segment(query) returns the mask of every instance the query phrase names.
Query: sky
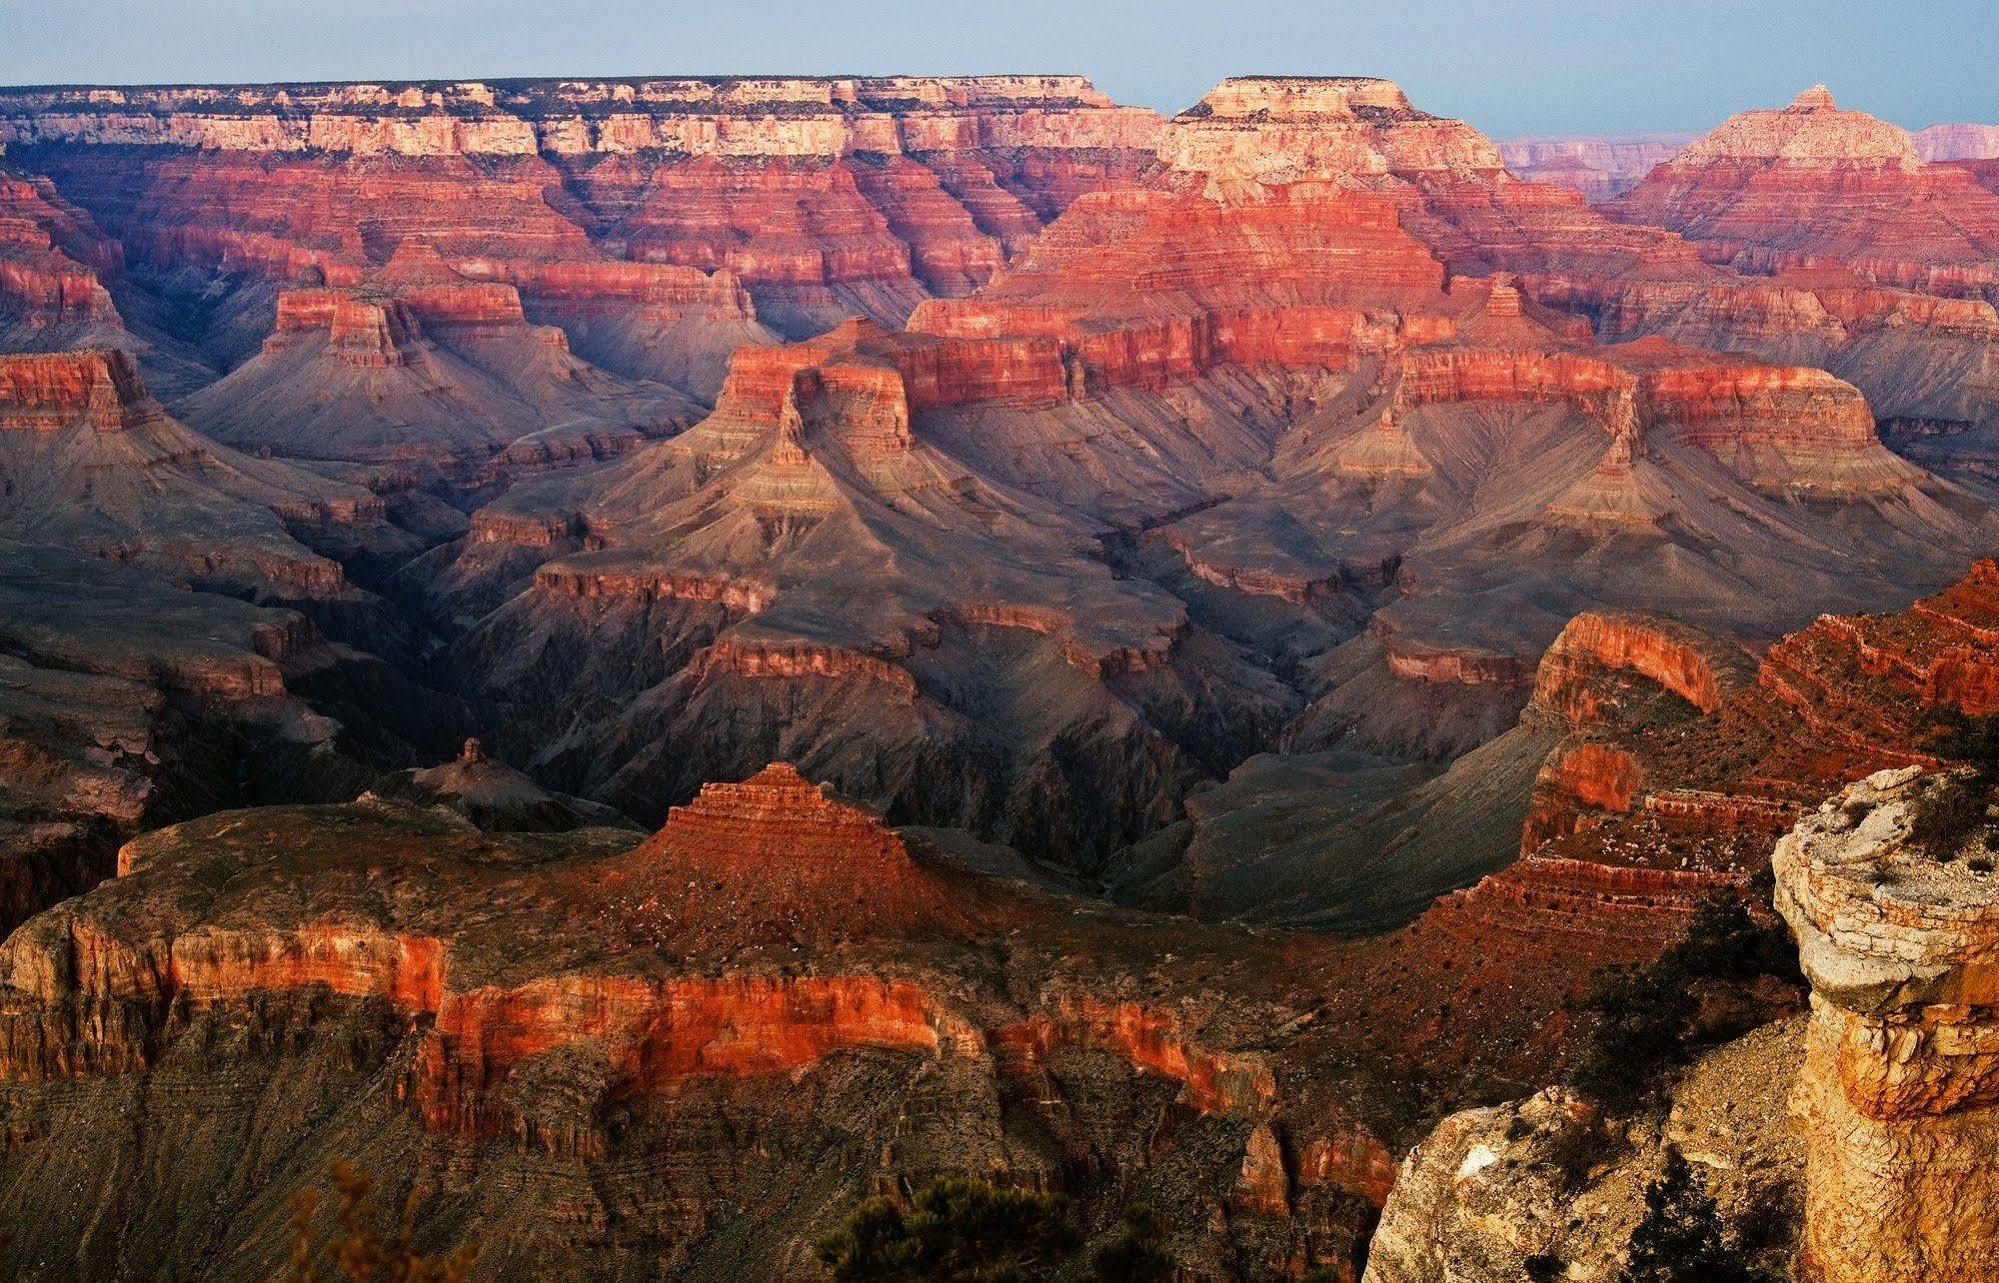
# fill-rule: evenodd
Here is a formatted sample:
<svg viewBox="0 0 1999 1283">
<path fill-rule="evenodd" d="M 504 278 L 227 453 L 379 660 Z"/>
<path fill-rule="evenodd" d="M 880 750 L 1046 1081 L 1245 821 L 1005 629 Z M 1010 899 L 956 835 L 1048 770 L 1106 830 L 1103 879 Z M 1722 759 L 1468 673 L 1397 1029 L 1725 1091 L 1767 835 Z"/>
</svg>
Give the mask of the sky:
<svg viewBox="0 0 1999 1283">
<path fill-rule="evenodd" d="M 1999 121 L 1999 2 L 1993 0 L 1815 3 L 1778 0 L 1226 0 L 703 0 L 0 0 L 0 84 L 189 82 L 644 74 L 1082 72 L 1118 100 L 1177 112 L 1229 74 L 1376 74 L 1399 80 L 1419 108 L 1466 119 L 1493 135 L 1706 129 L 1743 107 L 1779 105 L 1813 82 L 1826 82 L 1841 102 L 1913 128 L 1944 121 Z"/>
</svg>

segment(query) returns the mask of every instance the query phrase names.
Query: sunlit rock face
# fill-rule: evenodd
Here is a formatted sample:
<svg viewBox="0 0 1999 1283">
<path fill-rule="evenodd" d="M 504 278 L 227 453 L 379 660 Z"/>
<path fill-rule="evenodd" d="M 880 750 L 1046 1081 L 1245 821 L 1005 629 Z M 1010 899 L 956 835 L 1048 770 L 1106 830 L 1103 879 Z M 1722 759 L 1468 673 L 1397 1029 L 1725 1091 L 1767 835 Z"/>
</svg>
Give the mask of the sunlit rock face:
<svg viewBox="0 0 1999 1283">
<path fill-rule="evenodd" d="M 1982 843 L 1961 854 L 1925 847 L 1915 823 L 1929 795 L 1948 781 L 1911 768 L 1876 774 L 1829 802 L 1777 845 L 1777 904 L 1793 927 L 1812 989 L 1812 1024 L 1795 1100 L 1808 1144 L 1805 1238 L 1799 1276 L 1826 1283 L 1892 1279 L 1939 1280 L 1976 1277 L 1990 1255 L 1999 1173 L 1993 1141 L 1999 1134 L 1999 1065 L 1994 1056 L 1992 957 L 1999 944 L 1999 896 Z"/>
<path fill-rule="evenodd" d="M 0 96 L 0 141 L 32 154 L 121 240 L 134 266 L 169 286 L 186 261 L 281 283 L 309 264 L 343 285 L 410 237 L 425 236 L 461 271 L 519 285 L 533 317 L 570 326 L 579 352 L 621 373 L 654 377 L 711 396 L 728 348 L 776 329 L 795 335 L 820 331 L 857 312 L 895 325 L 924 297 L 973 290 L 1079 192 L 1130 181 L 1151 165 L 1159 117 L 1116 105 L 1078 76 L 602 80 L 598 81 L 25 91 Z M 206 341 L 233 361 L 254 348 L 253 319 L 268 316 L 269 296 L 244 285 Z"/>
<path fill-rule="evenodd" d="M 1864 113 L 1839 109 L 1824 87 L 1818 85 L 1781 110 L 1755 110 L 1733 117 L 1603 210 L 1620 221 L 1667 227 L 1697 241 L 1708 259 L 1765 272 L 1790 267 L 1848 267 L 1877 282 L 1963 297 L 1991 299 L 1999 284 L 1999 200 L 1955 166 L 1925 164 L 1907 133 Z"/>
<path fill-rule="evenodd" d="M 1999 125 L 1970 123 L 1932 125 L 1914 133 L 1912 139 L 1918 155 L 1925 161 L 1976 161 L 1999 157 Z"/>
<path fill-rule="evenodd" d="M 460 812 L 384 802 L 228 812 L 150 834 L 125 848 L 116 880 L 39 917 L 0 948 L 0 1116 L 11 1143 L 0 1164 L 108 1176 L 130 1156 L 87 1139 L 126 1090 L 176 1085 L 142 1144 L 177 1157 L 136 1178 L 147 1188 L 222 1191 L 268 1168 L 248 1128 L 315 1164 L 336 1154 L 367 1168 L 385 1188 L 445 1178 L 460 1193 L 421 1210 L 428 1233 L 458 1196 L 520 1203 L 481 1231 L 482 1258 L 506 1272 L 657 1268 L 661 1242 L 681 1267 L 812 1278 L 811 1243 L 869 1191 L 949 1173 L 1072 1193 L 1090 1234 L 1108 1234 L 1134 1191 L 1171 1210 L 1176 1258 L 1211 1277 L 1321 1265 L 1348 1270 L 1392 1176 L 1385 1094 L 1324 1066 L 1345 1035 L 1308 1018 L 1318 992 L 1344 965 L 1338 944 L 1128 917 L 1093 901 L 967 871 L 778 764 L 741 783 L 713 783 L 647 840 L 611 827 L 545 834 L 480 830 Z M 284 1221 L 182 1209 L 171 1223 L 138 1217 L 114 1243 L 83 1239 L 73 1218 L 36 1216 L 46 1183 L 8 1182 L 10 1222 L 35 1226 L 32 1261 L 174 1256 L 177 1231 L 199 1221 L 248 1261 L 284 1244 Z M 573 1219 L 574 1172 L 610 1196 L 587 1226 Z M 1256 978 L 1224 998 L 1208 982 L 1216 967 Z M 774 1196 L 831 1174 L 834 1184 L 810 1201 Z M 675 1198 L 647 1199 L 665 1171 L 674 1172 Z"/>
</svg>

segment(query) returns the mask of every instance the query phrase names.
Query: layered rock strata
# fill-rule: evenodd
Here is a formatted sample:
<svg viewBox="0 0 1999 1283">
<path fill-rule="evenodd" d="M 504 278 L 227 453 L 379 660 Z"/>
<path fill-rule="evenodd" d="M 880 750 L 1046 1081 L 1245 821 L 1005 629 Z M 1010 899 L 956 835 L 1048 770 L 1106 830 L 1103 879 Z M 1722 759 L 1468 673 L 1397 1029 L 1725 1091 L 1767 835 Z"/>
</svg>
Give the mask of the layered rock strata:
<svg viewBox="0 0 1999 1283">
<path fill-rule="evenodd" d="M 1568 137 L 1538 136 L 1509 139 L 1499 143 L 1501 155 L 1510 173 L 1526 181 L 1570 188 L 1594 203 L 1622 194 L 1643 179 L 1655 165 L 1669 161 L 1694 139 L 1695 135 L 1662 131 L 1636 134 Z"/>
<path fill-rule="evenodd" d="M 1016 403 L 1060 393 L 1054 347 L 896 336 L 860 321 L 807 344 L 741 352 L 714 413 L 690 430 L 597 474 L 528 483 L 479 513 L 466 541 L 419 566 L 427 592 L 474 625 L 459 647 L 486 694 L 519 710 L 516 725 L 560 779 L 655 817 L 690 794 L 705 769 L 784 752 L 900 817 L 981 827 L 1088 864 L 1107 841 L 1157 824 L 1184 788 L 1226 754 L 1269 735 L 1294 706 L 1291 695 L 1233 645 L 1191 623 L 1183 603 L 1142 580 L 1120 578 L 1099 556 L 1104 529 L 1083 515 L 989 478 L 918 429 L 925 411 L 968 399 Z M 621 691 L 624 704 L 603 714 L 629 733 L 561 718 L 533 732 L 549 689 Z"/>
<path fill-rule="evenodd" d="M 386 522 L 383 502 L 363 489 L 227 449 L 187 429 L 146 393 L 133 360 L 118 350 L 88 349 L 45 354 L 0 356 L 0 522 L 0 536 L 68 547 L 110 559 L 146 565 L 184 583 L 322 608 L 329 624 L 341 615 L 374 613 L 370 599 L 346 580 L 337 556 L 408 556 L 414 542 Z"/>
<path fill-rule="evenodd" d="M 1765 272 L 1787 267 L 1848 267 L 1877 282 L 1958 297 L 1991 298 L 1999 287 L 1999 201 L 1958 168 L 1923 163 L 1908 133 L 1863 113 L 1839 109 L 1822 85 L 1799 95 L 1786 109 L 1742 112 L 1654 171 L 1632 191 L 1602 207 L 1614 219 L 1669 228 L 1697 241 L 1708 259 Z"/>
<path fill-rule="evenodd" d="M 179 414 L 212 437 L 240 448 L 313 459 L 403 466 L 468 486 L 623 453 L 653 437 L 669 435 L 699 416 L 696 403 L 668 386 L 622 379 L 574 358 L 562 329 L 528 324 L 516 286 L 472 279 L 451 268 L 426 242 L 404 242 L 387 263 L 353 286 L 297 285 L 278 294 L 274 329 L 256 356 L 175 407 Z"/>
<path fill-rule="evenodd" d="M 1807 1173 L 1800 1277 L 1817 1281 L 1961 1279 L 1984 1270 L 1992 1229 L 1991 1204 L 1999 1173 L 1992 1157 L 1994 1087 L 1991 966 L 1999 904 L 1983 845 L 1963 853 L 1925 846 L 1914 824 L 1928 793 L 1951 784 L 1909 768 L 1870 775 L 1809 816 L 1776 848 L 1777 903 L 1799 939 L 1801 961 L 1812 986 L 1812 1021 L 1794 1102 L 1807 1138 Z"/>
<path fill-rule="evenodd" d="M 756 315 L 793 335 L 819 331 L 857 311 L 895 325 L 924 297 L 973 289 L 1078 192 L 1130 180 L 1147 166 L 1160 123 L 1153 113 L 1114 105 L 1079 76 L 771 78 L 17 91 L 0 98 L 0 139 L 33 156 L 123 237 L 135 264 L 165 272 L 191 255 L 281 280 L 310 262 L 334 275 L 380 261 L 381 244 L 424 230 L 459 268 L 519 285 L 536 317 L 573 327 L 580 352 L 621 372 L 661 377 L 710 395 L 726 345 L 754 335 Z M 313 206 L 277 201 L 278 183 L 321 193 Z M 242 351 L 244 334 L 217 340 Z M 681 353 L 653 354 L 665 339 Z"/>
<path fill-rule="evenodd" d="M 533 1212 L 482 1219 L 482 1260 L 504 1272 L 732 1269 L 777 1278 L 811 1276 L 810 1242 L 859 1197 L 949 1173 L 1071 1192 L 1092 1234 L 1111 1232 L 1118 1205 L 1140 1194 L 1170 1211 L 1174 1253 L 1190 1271 L 1216 1278 L 1351 1262 L 1389 1174 L 1388 1150 L 1355 1104 L 1391 1099 L 1326 1066 L 1338 1033 L 1314 1025 L 1309 995 L 1337 962 L 1337 947 L 1141 921 L 956 869 L 776 766 L 743 785 L 714 786 L 641 845 L 614 829 L 545 836 L 485 834 L 453 816 L 377 803 L 235 812 L 152 834 L 125 849 L 121 878 L 38 918 L 0 948 L 0 1168 L 156 1182 L 88 1135 L 127 1090 L 165 1093 L 140 1148 L 164 1147 L 180 1232 L 140 1214 L 109 1242 L 71 1218 L 33 1216 L 44 1182 L 8 1181 L 11 1223 L 36 1227 L 9 1249 L 22 1278 L 54 1259 L 108 1269 L 139 1252 L 176 1258 L 192 1230 L 222 1277 L 247 1271 L 288 1231 L 252 1210 L 342 1150 L 387 1189 L 430 1188 L 420 1230 L 441 1233 L 453 1211 L 534 1189 Z M 735 908 L 802 910 L 809 933 L 747 931 Z M 280 1177 L 262 1145 L 241 1143 L 252 1123 L 300 1162 Z M 1219 970 L 1251 981 L 1224 1002 L 1208 984 Z M 572 1206 L 571 1176 L 574 1171 L 601 1195 Z M 781 894 L 760 905 L 748 891 L 773 876 Z M 224 1052 L 212 1041 L 231 1026 L 250 1038 Z M 1175 932 L 1174 957 L 1157 952 L 1161 929 Z"/>
</svg>

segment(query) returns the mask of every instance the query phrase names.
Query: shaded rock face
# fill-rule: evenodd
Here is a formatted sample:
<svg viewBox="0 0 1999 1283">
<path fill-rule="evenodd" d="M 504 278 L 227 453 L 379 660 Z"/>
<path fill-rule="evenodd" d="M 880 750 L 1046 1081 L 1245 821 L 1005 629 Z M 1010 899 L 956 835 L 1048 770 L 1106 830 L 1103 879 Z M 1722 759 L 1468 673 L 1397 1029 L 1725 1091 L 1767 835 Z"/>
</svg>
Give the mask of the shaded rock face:
<svg viewBox="0 0 1999 1283">
<path fill-rule="evenodd" d="M 146 393 L 132 359 L 116 349 L 88 349 L 0 358 L 0 536 L 64 545 L 111 559 L 147 565 L 180 580 L 245 595 L 322 606 L 329 625 L 337 612 L 367 614 L 368 597 L 347 582 L 336 556 L 406 557 L 414 548 L 411 538 L 388 524 L 382 501 L 366 490 L 224 448 L 185 428 Z"/>
<path fill-rule="evenodd" d="M 483 695 L 517 710 L 513 734 L 557 779 L 655 817 L 715 774 L 750 769 L 773 754 L 797 761 L 902 820 L 972 826 L 1080 866 L 1161 821 L 1198 775 L 1272 737 L 1297 700 L 1241 646 L 1193 624 L 1183 603 L 1146 581 L 1119 577 L 1098 555 L 1104 528 L 1084 515 L 992 478 L 921 430 L 921 415 L 953 401 L 1020 395 L 1037 367 L 1060 370 L 1052 348 L 908 338 L 857 322 L 809 344 L 741 353 L 714 413 L 694 428 L 600 474 L 526 484 L 480 514 L 450 563 L 425 562 L 426 592 L 454 604 L 472 626 L 457 648 Z M 552 689 L 617 703 L 549 703 Z"/>
<path fill-rule="evenodd" d="M 302 616 L 213 594 L 180 590 L 143 571 L 50 546 L 0 543 L 0 765 L 0 931 L 114 873 L 117 846 L 143 828 L 271 796 L 331 798 L 349 795 L 366 779 L 367 769 L 335 745 L 339 724 L 311 709 L 294 687 L 380 680 L 385 666 L 328 645 Z"/>
<path fill-rule="evenodd" d="M 1989 1258 L 1993 1194 L 1999 1171 L 1993 1160 L 1994 1098 L 1989 979 L 1999 905 L 1987 853 L 1926 850 L 1911 829 L 1927 797 L 1949 782 L 1913 767 L 1873 775 L 1834 798 L 1785 837 L 1776 849 L 1777 903 L 1799 939 L 1802 964 L 1813 987 L 1811 1028 L 1794 1102 L 1809 1144 L 1801 1277 L 1813 1280 L 1952 1279 L 1976 1276 Z"/>
<path fill-rule="evenodd" d="M 1310 996 L 1340 966 L 1337 946 L 1140 920 L 953 870 L 776 766 L 740 785 L 716 786 L 639 847 L 618 830 L 588 829 L 554 837 L 482 834 L 457 818 L 377 803 L 237 812 L 154 833 L 126 848 L 122 878 L 38 918 L 0 947 L 0 1171 L 63 1173 L 63 1182 L 8 1179 L 9 1223 L 41 1227 L 9 1246 L 18 1277 L 193 1251 L 216 1277 L 258 1276 L 285 1241 L 285 1217 L 261 1215 L 336 1153 L 368 1167 L 384 1190 L 425 1187 L 424 1234 L 478 1217 L 484 1265 L 503 1274 L 590 1271 L 635 1279 L 661 1270 L 811 1278 L 810 1242 L 862 1195 L 952 1172 L 1073 1193 L 1092 1233 L 1109 1233 L 1125 1200 L 1140 1193 L 1170 1215 L 1174 1250 L 1191 1271 L 1219 1279 L 1352 1261 L 1387 1181 L 1389 1112 L 1359 1115 L 1392 1099 L 1325 1067 L 1341 1032 L 1313 1027 Z M 44 1191 L 73 1179 L 124 1180 L 176 1204 L 176 1232 L 140 1213 L 108 1240 L 72 1218 L 34 1216 Z M 828 918 L 813 936 L 723 932 L 756 871 L 823 912 L 864 892 L 881 895 L 880 910 Z M 155 1115 L 136 1151 L 87 1141 L 130 1093 L 171 1089 L 176 1104 Z M 1216 966 L 1254 979 L 1223 1002 L 1207 983 Z M 628 893 L 672 884 L 674 901 L 641 910 Z M 250 1131 L 283 1140 L 277 1167 Z"/>
<path fill-rule="evenodd" d="M 1391 888 L 1423 872 L 1465 887 L 1441 896 L 1405 927 L 1368 942 L 1373 964 L 1339 1002 L 1348 1019 L 1400 1028 L 1424 1056 L 1476 1062 L 1508 1057 L 1524 1090 L 1558 1072 L 1570 1021 L 1560 1016 L 1593 973 L 1607 965 L 1649 962 L 1680 937 L 1700 900 L 1717 893 L 1741 896 L 1784 832 L 1843 782 L 1878 770 L 1936 764 L 1938 718 L 1985 715 L 1999 572 L 1983 561 L 1960 583 L 1898 614 L 1826 618 L 1774 644 L 1756 662 L 1738 647 L 1655 617 L 1612 614 L 1580 616 L 1550 650 L 1520 725 L 1436 775 L 1360 796 L 1366 804 L 1408 819 L 1406 830 L 1347 819 L 1331 830 L 1327 860 L 1338 879 L 1351 863 Z M 1468 836 L 1493 814 L 1521 814 L 1510 852 L 1481 847 Z M 1274 880 L 1286 862 L 1273 854 L 1246 866 Z M 1306 884 L 1297 874 L 1273 884 L 1281 894 Z M 1450 851 L 1432 852 L 1441 835 L 1455 836 Z M 1397 856 L 1386 862 L 1374 853 L 1385 840 Z M 1189 852 L 1212 861 L 1220 853 L 1196 845 Z"/>
<path fill-rule="evenodd" d="M 403 467 L 471 490 L 555 466 L 610 457 L 686 426 L 700 411 L 690 398 L 666 385 L 623 379 L 574 358 L 562 329 L 528 324 L 516 285 L 471 279 L 450 267 L 429 243 L 405 241 L 387 263 L 353 286 L 304 285 L 279 293 L 275 327 L 256 356 L 175 407 L 189 422 L 217 440 L 243 448 L 313 459 Z"/>
<path fill-rule="evenodd" d="M 585 826 L 629 827 L 631 822 L 611 808 L 580 798 L 543 789 L 525 774 L 487 755 L 479 739 L 466 739 L 456 760 L 382 777 L 369 786 L 369 795 L 394 801 L 441 807 L 465 817 L 481 830 L 499 832 L 564 832 Z"/>
</svg>

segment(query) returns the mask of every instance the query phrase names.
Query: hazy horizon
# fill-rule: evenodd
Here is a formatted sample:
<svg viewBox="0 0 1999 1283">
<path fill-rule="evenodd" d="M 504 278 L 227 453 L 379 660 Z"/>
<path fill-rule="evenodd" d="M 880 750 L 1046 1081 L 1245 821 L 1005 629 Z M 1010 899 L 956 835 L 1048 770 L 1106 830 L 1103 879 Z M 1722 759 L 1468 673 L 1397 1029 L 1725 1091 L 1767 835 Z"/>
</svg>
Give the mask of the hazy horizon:
<svg viewBox="0 0 1999 1283">
<path fill-rule="evenodd" d="M 1780 104 L 1808 84 L 1826 82 L 1841 102 L 1914 129 L 1933 123 L 1999 118 L 1989 92 L 1990 57 L 1966 56 L 1965 41 L 1990 22 L 1986 5 L 1946 0 L 1915 14 L 1882 6 L 1831 6 L 1786 1 L 1744 7 L 1708 0 L 1645 7 L 1571 0 L 1431 0 L 1420 5 L 1292 0 L 1231 6 L 1110 0 L 1087 7 L 1047 0 L 976 4 L 880 0 L 833 5 L 771 0 L 759 6 L 649 4 L 636 0 L 261 0 L 9 0 L 0 7 L 0 83 L 180 83 L 661 75 L 1076 72 L 1119 100 L 1171 112 L 1187 107 L 1224 76 L 1256 73 L 1380 75 L 1398 80 L 1424 109 L 1467 119 L 1493 135 L 1704 130 L 1743 107 Z"/>
</svg>

